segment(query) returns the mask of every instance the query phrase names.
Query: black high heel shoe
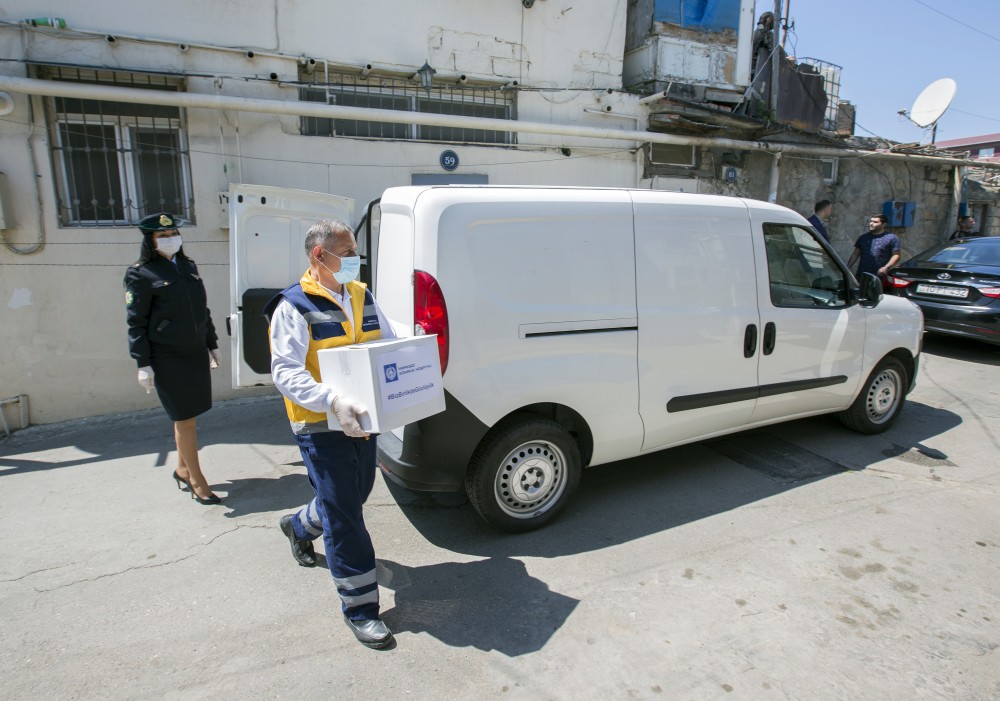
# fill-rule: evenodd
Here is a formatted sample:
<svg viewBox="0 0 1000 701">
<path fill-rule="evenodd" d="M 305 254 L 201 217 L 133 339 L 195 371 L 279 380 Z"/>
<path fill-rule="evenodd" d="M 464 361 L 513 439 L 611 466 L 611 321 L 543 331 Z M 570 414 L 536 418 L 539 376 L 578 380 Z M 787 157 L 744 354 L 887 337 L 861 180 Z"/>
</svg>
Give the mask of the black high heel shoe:
<svg viewBox="0 0 1000 701">
<path fill-rule="evenodd" d="M 191 497 L 199 503 L 203 505 L 212 505 L 219 504 L 222 502 L 221 498 L 214 494 L 206 498 L 202 498 L 195 493 L 193 489 L 191 491 Z"/>
<path fill-rule="evenodd" d="M 201 504 L 206 505 L 213 505 L 221 503 L 221 498 L 214 494 L 206 498 L 201 497 L 196 494 L 189 481 L 179 476 L 175 470 L 172 475 L 180 491 L 182 489 L 181 484 L 184 484 L 189 490 L 192 499 L 197 501 Z"/>
<path fill-rule="evenodd" d="M 183 489 L 181 485 L 185 485 L 193 494 L 193 490 L 191 490 L 191 486 L 188 480 L 186 480 L 178 475 L 177 471 L 175 470 L 172 475 L 173 478 L 177 484 L 177 488 L 181 490 Z"/>
</svg>

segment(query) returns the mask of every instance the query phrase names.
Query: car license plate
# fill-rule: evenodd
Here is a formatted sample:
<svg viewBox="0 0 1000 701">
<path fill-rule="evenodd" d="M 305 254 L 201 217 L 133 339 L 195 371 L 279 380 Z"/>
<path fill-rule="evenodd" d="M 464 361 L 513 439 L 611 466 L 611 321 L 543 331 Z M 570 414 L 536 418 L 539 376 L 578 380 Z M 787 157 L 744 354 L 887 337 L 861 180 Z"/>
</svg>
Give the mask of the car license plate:
<svg viewBox="0 0 1000 701">
<path fill-rule="evenodd" d="M 916 290 L 919 293 L 959 298 L 968 298 L 968 288 L 947 287 L 923 284 L 918 284 Z"/>
</svg>

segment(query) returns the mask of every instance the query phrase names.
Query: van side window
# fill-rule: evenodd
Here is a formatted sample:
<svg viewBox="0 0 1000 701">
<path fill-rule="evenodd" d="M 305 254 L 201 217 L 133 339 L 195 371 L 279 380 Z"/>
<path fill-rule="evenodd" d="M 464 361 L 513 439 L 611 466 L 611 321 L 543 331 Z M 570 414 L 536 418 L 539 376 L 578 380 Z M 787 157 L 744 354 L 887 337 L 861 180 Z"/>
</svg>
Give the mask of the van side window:
<svg viewBox="0 0 1000 701">
<path fill-rule="evenodd" d="M 849 285 L 845 274 L 832 257 L 821 245 L 811 231 L 800 227 L 784 224 L 764 224 L 763 228 L 768 267 L 771 301 L 777 307 L 843 307 L 847 305 Z"/>
</svg>

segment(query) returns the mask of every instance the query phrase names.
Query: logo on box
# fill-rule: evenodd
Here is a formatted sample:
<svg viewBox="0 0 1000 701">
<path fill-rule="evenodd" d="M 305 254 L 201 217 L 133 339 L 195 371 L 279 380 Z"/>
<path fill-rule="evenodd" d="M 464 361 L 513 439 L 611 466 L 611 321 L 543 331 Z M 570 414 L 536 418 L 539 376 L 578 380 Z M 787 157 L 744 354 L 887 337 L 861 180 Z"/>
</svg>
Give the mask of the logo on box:
<svg viewBox="0 0 1000 701">
<path fill-rule="evenodd" d="M 384 373 L 386 382 L 394 382 L 398 380 L 398 374 L 397 367 L 395 363 L 391 363 L 384 366 Z"/>
</svg>

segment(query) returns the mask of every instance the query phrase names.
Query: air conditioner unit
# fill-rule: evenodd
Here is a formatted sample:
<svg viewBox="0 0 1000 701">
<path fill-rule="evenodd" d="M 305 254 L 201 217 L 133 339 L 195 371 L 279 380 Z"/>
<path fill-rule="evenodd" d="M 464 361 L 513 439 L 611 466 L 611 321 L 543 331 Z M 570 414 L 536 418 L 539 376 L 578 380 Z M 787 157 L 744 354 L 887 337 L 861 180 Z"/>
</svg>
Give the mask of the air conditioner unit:
<svg viewBox="0 0 1000 701">
<path fill-rule="evenodd" d="M 649 147 L 648 160 L 650 164 L 657 165 L 669 165 L 687 167 L 693 167 L 696 163 L 696 154 L 695 147 L 690 145 L 668 144 L 652 143 Z"/>
<path fill-rule="evenodd" d="M 735 166 L 727 165 L 723 165 L 719 167 L 718 174 L 718 179 L 719 179 L 727 183 L 736 183 L 741 174 L 741 170 Z"/>
</svg>

